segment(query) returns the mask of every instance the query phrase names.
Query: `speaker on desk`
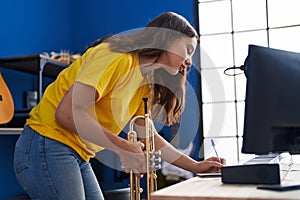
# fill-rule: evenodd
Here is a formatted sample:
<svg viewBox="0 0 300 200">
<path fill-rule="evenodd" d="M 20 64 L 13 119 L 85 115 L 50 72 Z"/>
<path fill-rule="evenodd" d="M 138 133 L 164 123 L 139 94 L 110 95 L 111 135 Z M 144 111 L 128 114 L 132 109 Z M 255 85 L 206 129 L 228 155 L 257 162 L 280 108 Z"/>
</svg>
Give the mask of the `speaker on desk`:
<svg viewBox="0 0 300 200">
<path fill-rule="evenodd" d="M 242 184 L 280 184 L 281 181 L 280 176 L 280 169 L 279 164 L 245 164 L 243 165 L 225 166 L 221 168 L 222 180 L 223 183 Z"/>
</svg>

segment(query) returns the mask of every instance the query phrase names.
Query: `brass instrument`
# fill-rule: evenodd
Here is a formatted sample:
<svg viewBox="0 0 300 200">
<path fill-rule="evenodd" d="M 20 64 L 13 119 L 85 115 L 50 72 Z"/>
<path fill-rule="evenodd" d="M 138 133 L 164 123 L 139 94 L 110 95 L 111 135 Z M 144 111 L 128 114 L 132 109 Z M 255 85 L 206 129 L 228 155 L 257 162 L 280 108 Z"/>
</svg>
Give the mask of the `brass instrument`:
<svg viewBox="0 0 300 200">
<path fill-rule="evenodd" d="M 146 168 L 147 172 L 146 176 L 147 180 L 147 199 L 150 200 L 150 193 L 151 193 L 157 190 L 157 179 L 156 170 L 160 168 L 160 151 L 155 151 L 154 138 L 154 133 L 152 129 L 152 123 L 150 117 L 148 113 L 148 100 L 147 98 L 143 98 L 144 103 L 145 107 L 145 115 L 143 116 L 137 116 L 133 118 L 130 122 L 129 127 L 129 131 L 127 137 L 128 141 L 137 141 L 137 133 L 133 130 L 133 126 L 136 119 L 140 118 L 144 119 L 145 123 L 145 148 L 144 152 L 146 157 Z M 140 196 L 144 189 L 140 187 L 140 178 L 136 176 L 133 172 L 133 170 L 130 170 L 130 199 L 133 200 L 140 200 Z"/>
</svg>

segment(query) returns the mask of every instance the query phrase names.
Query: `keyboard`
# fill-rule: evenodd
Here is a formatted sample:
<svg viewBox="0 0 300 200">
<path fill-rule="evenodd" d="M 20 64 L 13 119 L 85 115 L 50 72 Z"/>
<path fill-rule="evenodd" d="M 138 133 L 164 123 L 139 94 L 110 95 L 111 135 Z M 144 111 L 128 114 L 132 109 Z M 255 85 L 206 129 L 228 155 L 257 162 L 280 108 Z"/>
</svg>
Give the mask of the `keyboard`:
<svg viewBox="0 0 300 200">
<path fill-rule="evenodd" d="M 251 159 L 245 162 L 244 164 L 255 164 L 266 163 L 264 164 L 273 163 L 279 163 L 281 161 L 282 157 L 278 154 L 268 154 L 266 155 L 258 155 Z"/>
</svg>

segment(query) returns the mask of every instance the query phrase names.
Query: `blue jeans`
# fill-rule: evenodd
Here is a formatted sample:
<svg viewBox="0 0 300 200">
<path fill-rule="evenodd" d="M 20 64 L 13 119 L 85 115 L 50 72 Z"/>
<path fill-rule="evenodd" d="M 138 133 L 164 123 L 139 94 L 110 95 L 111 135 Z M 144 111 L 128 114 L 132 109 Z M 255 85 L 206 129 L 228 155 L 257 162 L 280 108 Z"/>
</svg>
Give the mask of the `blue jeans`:
<svg viewBox="0 0 300 200">
<path fill-rule="evenodd" d="M 43 136 L 34 131 L 28 126 L 26 126 L 20 136 L 16 144 L 14 158 L 14 168 L 17 179 L 22 187 L 30 197 L 31 199 L 50 200 L 58 199 L 71 200 L 82 200 L 86 199 L 93 200 L 103 200 L 104 198 L 95 175 L 89 162 L 85 162 L 74 150 L 61 143 Z"/>
</svg>

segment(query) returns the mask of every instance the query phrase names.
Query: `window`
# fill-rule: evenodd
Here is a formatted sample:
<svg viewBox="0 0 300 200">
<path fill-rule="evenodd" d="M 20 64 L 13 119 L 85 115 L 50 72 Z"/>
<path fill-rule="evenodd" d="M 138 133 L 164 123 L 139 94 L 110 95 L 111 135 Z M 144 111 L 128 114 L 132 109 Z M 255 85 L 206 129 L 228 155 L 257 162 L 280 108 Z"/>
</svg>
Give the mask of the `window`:
<svg viewBox="0 0 300 200">
<path fill-rule="evenodd" d="M 300 52 L 300 40 L 296 37 L 300 35 L 300 12 L 297 11 L 300 6 L 300 0 L 198 0 L 198 7 L 200 42 L 200 67 L 202 99 L 204 150 L 204 157 L 215 156 L 209 140 L 214 138 L 220 156 L 225 157 L 228 164 L 234 164 L 250 157 L 241 153 L 246 84 L 246 77 L 242 74 L 238 75 L 238 73 L 228 76 L 224 74 L 224 70 L 229 67 L 240 66 L 243 64 L 248 52 L 248 45 L 252 44 L 291 51 Z"/>
</svg>

